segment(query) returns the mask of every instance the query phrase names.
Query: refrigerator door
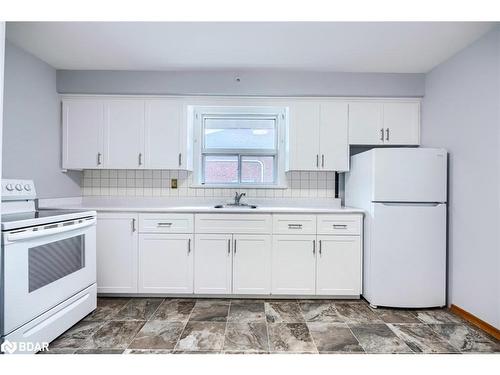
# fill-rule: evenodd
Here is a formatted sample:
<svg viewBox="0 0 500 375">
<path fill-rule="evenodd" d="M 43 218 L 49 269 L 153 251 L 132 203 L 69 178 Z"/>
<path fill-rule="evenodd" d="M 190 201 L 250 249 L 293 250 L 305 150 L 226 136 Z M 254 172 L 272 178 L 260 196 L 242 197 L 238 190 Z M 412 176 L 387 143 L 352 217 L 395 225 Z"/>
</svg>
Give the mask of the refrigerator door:
<svg viewBox="0 0 500 375">
<path fill-rule="evenodd" d="M 392 148 L 390 149 L 379 149 L 373 150 L 373 196 L 372 201 L 381 202 L 446 202 L 447 190 L 447 154 L 445 150 L 429 148 Z"/>
<path fill-rule="evenodd" d="M 373 207 L 372 235 L 371 246 L 367 250 L 371 252 L 370 261 L 365 267 L 370 267 L 369 280 L 364 281 L 370 284 L 370 295 L 369 302 L 378 306 L 421 308 L 441 306 L 445 306 L 446 274 L 446 204 L 409 204 L 375 203 Z"/>
</svg>

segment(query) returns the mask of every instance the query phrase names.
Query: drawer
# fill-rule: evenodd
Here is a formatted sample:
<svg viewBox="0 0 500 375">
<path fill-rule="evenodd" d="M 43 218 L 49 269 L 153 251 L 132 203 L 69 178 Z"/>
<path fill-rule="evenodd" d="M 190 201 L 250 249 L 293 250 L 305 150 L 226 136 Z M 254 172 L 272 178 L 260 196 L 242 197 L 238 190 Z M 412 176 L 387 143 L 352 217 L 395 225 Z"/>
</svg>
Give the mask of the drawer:
<svg viewBox="0 0 500 375">
<path fill-rule="evenodd" d="M 316 234 L 316 215 L 273 215 L 273 233 L 280 234 Z"/>
<path fill-rule="evenodd" d="M 195 233 L 238 233 L 245 234 L 249 233 L 260 234 L 270 234 L 272 229 L 272 224 L 271 215 L 261 214 L 195 214 Z"/>
<path fill-rule="evenodd" d="M 193 214 L 139 214 L 139 233 L 193 233 Z"/>
<path fill-rule="evenodd" d="M 361 235 L 362 221 L 363 216 L 356 214 L 338 214 L 336 215 L 317 215 L 317 234 L 356 235 Z"/>
</svg>

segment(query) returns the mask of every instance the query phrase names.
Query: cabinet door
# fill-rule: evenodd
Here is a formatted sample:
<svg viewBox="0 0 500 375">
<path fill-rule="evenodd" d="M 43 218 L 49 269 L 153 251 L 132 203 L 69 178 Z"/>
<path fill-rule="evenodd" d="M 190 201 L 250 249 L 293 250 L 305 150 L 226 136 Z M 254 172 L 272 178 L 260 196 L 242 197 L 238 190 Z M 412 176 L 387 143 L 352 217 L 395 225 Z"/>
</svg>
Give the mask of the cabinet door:
<svg viewBox="0 0 500 375">
<path fill-rule="evenodd" d="M 63 125 L 62 133 L 63 147 L 62 152 L 63 156 L 62 167 L 68 169 L 94 169 L 103 167 L 103 151 L 104 109 L 103 102 L 98 100 L 69 100 L 63 102 L 63 113 L 62 117 Z"/>
<path fill-rule="evenodd" d="M 195 261 L 194 266 L 194 292 L 200 294 L 231 294 L 231 275 L 232 253 L 232 235 L 226 234 L 195 234 L 195 240 L 194 257 Z"/>
<path fill-rule="evenodd" d="M 233 235 L 233 294 L 270 294 L 271 288 L 271 235 Z"/>
<path fill-rule="evenodd" d="M 97 285 L 98 293 L 137 293 L 137 234 L 136 229 L 137 215 L 133 214 L 113 213 L 97 214 Z"/>
<path fill-rule="evenodd" d="M 316 252 L 316 236 L 312 235 L 275 235 L 273 238 L 272 261 L 272 294 L 311 295 L 315 293 L 315 274 Z"/>
<path fill-rule="evenodd" d="M 105 139 L 106 148 L 104 157 L 105 163 L 105 167 L 109 169 L 136 169 L 144 167 L 144 121 L 145 113 L 143 100 L 124 99 L 122 100 L 110 100 L 105 102 L 106 114 Z"/>
<path fill-rule="evenodd" d="M 385 136 L 384 140 L 385 144 L 404 145 L 419 145 L 420 141 L 420 103 L 402 103 L 384 103 L 384 120 Z"/>
<path fill-rule="evenodd" d="M 319 139 L 320 161 L 320 167 L 322 170 L 335 171 L 348 171 L 349 167 L 349 145 L 348 122 L 348 103 L 328 102 L 320 104 L 320 124 Z"/>
<path fill-rule="evenodd" d="M 319 102 L 302 102 L 298 101 L 291 103 L 290 108 L 289 147 L 290 147 L 289 164 L 289 170 L 317 170 L 319 166 Z"/>
<path fill-rule="evenodd" d="M 383 124 L 383 110 L 382 103 L 354 102 L 349 104 L 349 143 L 355 145 L 372 145 L 383 144 L 384 139 Z"/>
<path fill-rule="evenodd" d="M 361 243 L 360 236 L 318 236 L 318 251 L 316 281 L 316 294 L 321 295 L 350 296 L 357 296 L 361 294 Z"/>
<path fill-rule="evenodd" d="M 193 293 L 193 259 L 192 252 L 193 248 L 192 239 L 193 236 L 189 234 L 139 234 L 139 280 L 138 291 L 142 293 Z"/>
<path fill-rule="evenodd" d="M 145 166 L 149 169 L 180 169 L 182 160 L 181 149 L 182 142 L 180 138 L 182 103 L 179 99 L 169 99 L 167 100 L 150 100 L 146 101 L 145 140 Z"/>
</svg>

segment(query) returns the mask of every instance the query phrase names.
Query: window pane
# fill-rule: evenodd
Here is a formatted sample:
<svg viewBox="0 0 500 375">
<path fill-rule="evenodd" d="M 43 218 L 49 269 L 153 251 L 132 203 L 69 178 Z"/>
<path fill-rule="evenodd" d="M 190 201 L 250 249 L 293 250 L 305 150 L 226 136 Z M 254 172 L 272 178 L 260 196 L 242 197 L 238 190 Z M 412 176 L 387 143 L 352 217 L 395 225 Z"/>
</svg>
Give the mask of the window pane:
<svg viewBox="0 0 500 375">
<path fill-rule="evenodd" d="M 276 133 L 276 121 L 273 119 L 231 118 L 206 118 L 204 124 L 204 148 L 235 149 L 275 149 L 276 145 L 275 139 Z"/>
<path fill-rule="evenodd" d="M 242 183 L 259 184 L 268 184 L 274 182 L 274 165 L 275 165 L 273 156 L 242 156 L 241 165 L 242 170 L 241 175 Z"/>
<path fill-rule="evenodd" d="M 238 183 L 238 156 L 204 156 L 204 182 L 208 184 L 225 184 Z"/>
</svg>

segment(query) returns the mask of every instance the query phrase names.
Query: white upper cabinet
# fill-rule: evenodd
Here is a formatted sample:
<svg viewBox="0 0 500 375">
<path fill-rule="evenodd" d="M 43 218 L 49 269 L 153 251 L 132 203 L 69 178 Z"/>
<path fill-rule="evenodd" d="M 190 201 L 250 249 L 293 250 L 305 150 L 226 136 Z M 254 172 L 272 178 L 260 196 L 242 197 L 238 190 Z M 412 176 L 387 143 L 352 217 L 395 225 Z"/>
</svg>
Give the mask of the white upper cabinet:
<svg viewBox="0 0 500 375">
<path fill-rule="evenodd" d="M 348 170 L 349 154 L 348 129 L 348 103 L 329 101 L 298 100 L 290 103 L 289 136 L 289 146 L 290 150 L 288 170 L 305 170 L 344 171 Z"/>
<path fill-rule="evenodd" d="M 144 126 L 145 112 L 144 101 L 138 100 L 113 100 L 105 102 L 105 147 L 104 158 L 106 168 L 115 169 L 123 169 L 128 168 L 133 169 L 144 168 Z"/>
<path fill-rule="evenodd" d="M 103 154 L 104 106 L 102 101 L 96 100 L 69 100 L 63 102 L 62 110 L 63 126 L 62 132 L 63 146 L 62 152 L 63 156 L 62 166 L 66 169 L 82 169 L 86 168 L 90 169 L 103 167 Z"/>
<path fill-rule="evenodd" d="M 357 145 L 374 145 L 383 144 L 384 136 L 382 112 L 383 110 L 382 103 L 357 102 L 353 103 L 349 103 L 349 143 Z"/>
<path fill-rule="evenodd" d="M 185 113 L 185 107 L 182 98 L 153 99 L 98 97 L 73 98 L 63 99 L 63 169 L 93 169 L 97 168 L 114 169 L 190 169 L 192 164 L 188 153 L 191 135 Z"/>
<path fill-rule="evenodd" d="M 290 149 L 289 158 L 289 170 L 317 170 L 319 167 L 319 103 L 312 101 L 297 101 L 290 104 L 289 125 L 289 145 Z"/>
<path fill-rule="evenodd" d="M 320 104 L 320 136 L 319 141 L 320 163 L 320 169 L 331 171 L 349 171 L 349 153 L 348 130 L 348 104 L 341 102 L 325 102 Z"/>
<path fill-rule="evenodd" d="M 361 101 L 349 103 L 349 143 L 352 145 L 419 145 L 420 141 L 420 101 L 369 102 Z"/>
<path fill-rule="evenodd" d="M 419 145 L 420 141 L 420 105 L 417 103 L 408 103 L 402 102 L 400 103 L 384 103 L 383 110 L 385 134 L 384 144 L 405 145 Z"/>
<path fill-rule="evenodd" d="M 183 115 L 183 103 L 176 99 L 146 100 L 145 135 L 145 167 L 148 169 L 179 169 L 186 162 L 185 147 L 185 143 L 182 131 Z"/>
</svg>

